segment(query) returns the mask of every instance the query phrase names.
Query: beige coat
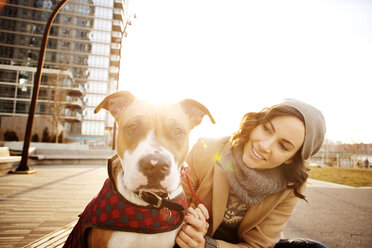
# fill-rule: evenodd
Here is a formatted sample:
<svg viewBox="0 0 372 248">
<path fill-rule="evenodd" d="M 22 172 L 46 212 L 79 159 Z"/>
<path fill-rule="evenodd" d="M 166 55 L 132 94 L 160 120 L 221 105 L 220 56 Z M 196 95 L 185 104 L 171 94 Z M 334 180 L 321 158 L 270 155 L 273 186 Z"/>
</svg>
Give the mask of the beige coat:
<svg viewBox="0 0 372 248">
<path fill-rule="evenodd" d="M 229 184 L 224 171 L 216 164 L 216 160 L 228 152 L 229 146 L 228 137 L 221 139 L 199 139 L 191 151 L 186 160 L 190 167 L 189 176 L 190 182 L 196 194 L 205 204 L 209 212 L 210 217 L 209 222 L 210 226 L 207 235 L 211 237 L 222 222 L 229 195 Z M 247 211 L 238 229 L 238 235 L 240 239 L 240 244 L 230 244 L 221 240 L 217 240 L 219 247 L 262 247 L 266 248 L 273 247 L 279 240 L 286 223 L 292 212 L 298 200 L 291 189 L 285 189 L 277 193 L 267 196 L 260 204 L 250 207 Z M 182 184 L 186 194 L 188 203 L 198 204 L 197 200 L 193 197 L 184 177 Z"/>
</svg>

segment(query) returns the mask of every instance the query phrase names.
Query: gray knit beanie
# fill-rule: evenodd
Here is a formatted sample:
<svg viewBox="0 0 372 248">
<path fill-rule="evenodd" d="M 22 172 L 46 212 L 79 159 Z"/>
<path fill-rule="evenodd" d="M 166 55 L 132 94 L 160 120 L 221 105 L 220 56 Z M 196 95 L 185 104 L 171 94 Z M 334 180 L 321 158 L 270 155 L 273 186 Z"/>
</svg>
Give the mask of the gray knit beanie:
<svg viewBox="0 0 372 248">
<path fill-rule="evenodd" d="M 285 99 L 279 104 L 289 106 L 294 108 L 300 112 L 304 118 L 305 122 L 305 137 L 303 146 L 302 151 L 302 158 L 305 160 L 309 158 L 317 153 L 321 147 L 323 143 L 326 130 L 325 120 L 322 113 L 314 107 L 306 103 L 293 99 Z"/>
</svg>

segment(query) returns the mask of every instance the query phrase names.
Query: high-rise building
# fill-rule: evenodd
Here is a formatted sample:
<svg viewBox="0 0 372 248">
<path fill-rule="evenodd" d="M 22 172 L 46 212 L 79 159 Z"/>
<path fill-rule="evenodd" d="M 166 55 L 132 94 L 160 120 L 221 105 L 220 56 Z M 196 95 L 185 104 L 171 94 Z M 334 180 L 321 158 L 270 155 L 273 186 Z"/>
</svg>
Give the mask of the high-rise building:
<svg viewBox="0 0 372 248">
<path fill-rule="evenodd" d="M 86 142 L 90 140 L 98 140 L 107 142 L 113 125 L 105 111 L 93 115 L 94 107 L 110 92 L 114 91 L 117 87 L 120 63 L 120 54 L 126 25 L 129 23 L 128 0 L 69 0 L 58 14 L 50 30 L 37 105 L 33 131 L 34 139 L 38 136 L 41 142 L 43 130 L 48 126 L 51 136 L 63 130 L 65 139 Z M 53 10 L 60 1 L 56 0 L 7 0 L 0 8 L 0 120 L 2 136 L 8 131 L 14 131 L 21 141 L 23 138 L 30 104 L 41 43 L 46 22 Z"/>
</svg>

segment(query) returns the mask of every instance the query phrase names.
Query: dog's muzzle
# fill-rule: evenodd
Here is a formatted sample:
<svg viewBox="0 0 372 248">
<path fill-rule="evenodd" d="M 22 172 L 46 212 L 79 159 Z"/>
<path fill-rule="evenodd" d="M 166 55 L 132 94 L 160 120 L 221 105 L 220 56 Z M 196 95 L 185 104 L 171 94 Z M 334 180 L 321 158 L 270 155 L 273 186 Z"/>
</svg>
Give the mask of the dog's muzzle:
<svg viewBox="0 0 372 248">
<path fill-rule="evenodd" d="M 154 180 L 159 181 L 165 177 L 166 176 L 170 174 L 171 164 L 171 162 L 165 157 L 159 154 L 150 154 L 140 159 L 138 163 L 139 169 L 145 176 L 150 176 L 147 178 L 150 178 Z"/>
</svg>

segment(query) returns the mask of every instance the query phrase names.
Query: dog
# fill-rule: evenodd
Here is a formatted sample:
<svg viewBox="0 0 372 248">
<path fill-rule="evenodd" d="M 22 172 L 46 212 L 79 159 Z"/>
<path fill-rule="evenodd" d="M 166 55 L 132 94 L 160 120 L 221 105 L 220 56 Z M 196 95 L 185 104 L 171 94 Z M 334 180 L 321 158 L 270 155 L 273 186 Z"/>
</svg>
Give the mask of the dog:
<svg viewBox="0 0 372 248">
<path fill-rule="evenodd" d="M 88 204 L 67 240 L 64 247 L 87 247 L 91 248 L 138 247 L 173 247 L 175 243 L 175 238 L 183 222 L 187 205 L 180 181 L 180 173 L 189 148 L 189 133 L 196 126 L 200 124 L 204 116 L 208 116 L 211 122 L 215 123 L 214 119 L 207 108 L 196 100 L 186 99 L 176 104 L 155 105 L 138 99 L 128 91 L 119 91 L 106 96 L 93 112 L 98 113 L 102 108 L 108 111 L 114 118 L 118 128 L 117 143 L 117 154 L 108 160 L 108 172 L 109 176 L 99 194 Z"/>
</svg>

